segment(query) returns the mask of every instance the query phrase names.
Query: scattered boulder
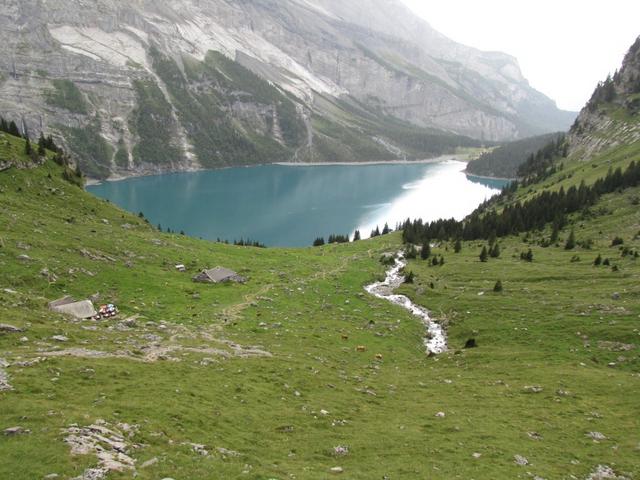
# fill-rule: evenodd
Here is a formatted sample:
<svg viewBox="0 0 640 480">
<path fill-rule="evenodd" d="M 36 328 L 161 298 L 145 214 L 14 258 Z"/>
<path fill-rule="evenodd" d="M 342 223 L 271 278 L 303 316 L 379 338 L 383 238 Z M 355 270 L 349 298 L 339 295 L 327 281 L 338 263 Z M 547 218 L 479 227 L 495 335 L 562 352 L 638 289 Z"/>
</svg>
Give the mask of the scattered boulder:
<svg viewBox="0 0 640 480">
<path fill-rule="evenodd" d="M 30 430 L 24 428 L 20 426 L 14 426 L 16 427 L 11 427 L 4 430 L 4 432 L 3 432 L 5 436 L 13 436 L 22 435 L 30 433 Z"/>
<path fill-rule="evenodd" d="M 330 473 L 335 474 L 341 474 L 345 471 L 344 470 L 342 467 L 338 466 L 334 467 L 333 466 L 330 470 Z"/>
<path fill-rule="evenodd" d="M 446 416 L 445 412 L 440 412 L 442 411 L 435 413 L 435 417 L 440 418 L 444 418 Z"/>
<path fill-rule="evenodd" d="M 586 435 L 595 441 L 599 441 L 606 440 L 607 438 L 605 435 L 600 432 L 594 431 L 590 432 Z"/>
<path fill-rule="evenodd" d="M 63 335 L 55 335 L 51 337 L 51 339 L 60 342 L 65 342 L 69 341 L 69 338 Z"/>
<path fill-rule="evenodd" d="M 333 448 L 333 455 L 336 456 L 345 456 L 349 454 L 349 449 L 347 446 L 339 445 Z"/>
<path fill-rule="evenodd" d="M 520 455 L 515 455 L 514 458 L 515 463 L 520 466 L 525 466 L 529 465 L 529 463 L 528 459 Z"/>
<path fill-rule="evenodd" d="M 10 385 L 8 376 L 3 369 L 10 365 L 4 359 L 0 358 L 0 392 L 5 391 L 10 391 L 14 388 Z"/>
<path fill-rule="evenodd" d="M 543 391 L 543 387 L 542 387 L 538 385 L 534 385 L 532 386 L 524 386 L 523 389 L 525 393 L 540 393 Z"/>
<path fill-rule="evenodd" d="M 611 467 L 604 465 L 598 465 L 592 473 L 585 480 L 629 480 L 628 478 L 617 474 Z"/>
<path fill-rule="evenodd" d="M 140 465 L 140 468 L 147 468 L 157 464 L 159 461 L 160 460 L 156 457 L 153 458 L 144 462 Z"/>
<path fill-rule="evenodd" d="M 23 332 L 23 329 L 7 324 L 0 324 L 0 332 L 15 333 Z"/>
<path fill-rule="evenodd" d="M 614 292 L 611 296 L 612 300 L 619 300 L 620 298 L 621 297 L 619 292 Z"/>
<path fill-rule="evenodd" d="M 543 436 L 536 432 L 527 432 L 528 437 L 533 440 L 542 440 Z"/>
</svg>

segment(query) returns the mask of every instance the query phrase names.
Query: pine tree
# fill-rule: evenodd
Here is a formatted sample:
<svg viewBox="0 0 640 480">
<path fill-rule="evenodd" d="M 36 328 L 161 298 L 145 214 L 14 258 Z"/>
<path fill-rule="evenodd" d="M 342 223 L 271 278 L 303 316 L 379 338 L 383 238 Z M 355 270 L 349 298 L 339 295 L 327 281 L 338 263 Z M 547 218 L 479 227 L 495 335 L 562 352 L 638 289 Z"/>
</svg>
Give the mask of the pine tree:
<svg viewBox="0 0 640 480">
<path fill-rule="evenodd" d="M 422 260 L 427 260 L 431 255 L 431 249 L 429 241 L 428 240 L 423 243 L 420 254 L 420 256 Z"/>
<path fill-rule="evenodd" d="M 594 265 L 596 266 L 600 266 L 602 263 L 602 258 L 600 254 L 598 254 L 598 255 L 594 261 Z"/>
<path fill-rule="evenodd" d="M 454 251 L 456 254 L 461 252 L 462 248 L 462 244 L 460 239 L 458 238 L 455 243 L 454 247 Z"/>
<path fill-rule="evenodd" d="M 493 291 L 497 293 L 502 292 L 503 290 L 503 286 L 501 280 L 498 280 L 494 286 L 494 287 Z"/>
<path fill-rule="evenodd" d="M 382 231 L 382 235 L 386 235 L 390 233 L 391 233 L 391 229 L 389 228 L 388 223 L 385 223 L 384 227 Z"/>
<path fill-rule="evenodd" d="M 486 246 L 483 246 L 483 248 L 479 256 L 480 261 L 483 262 L 487 262 L 488 258 L 488 252 Z"/>
<path fill-rule="evenodd" d="M 41 132 L 38 142 L 38 156 L 43 157 L 45 156 L 46 152 L 46 140 L 43 134 Z"/>
<path fill-rule="evenodd" d="M 445 264 L 445 260 L 443 256 L 440 257 L 440 261 L 439 265 L 442 266 Z"/>
<path fill-rule="evenodd" d="M 574 230 L 572 229 L 568 238 L 565 244 L 565 250 L 570 250 L 574 249 L 576 245 L 575 234 Z"/>
<path fill-rule="evenodd" d="M 493 258 L 499 258 L 501 253 L 500 248 L 498 243 L 496 242 L 493 247 L 490 251 L 490 256 Z"/>
<path fill-rule="evenodd" d="M 29 156 L 31 155 L 32 151 L 31 143 L 29 137 L 26 137 L 25 148 L 25 154 Z"/>
<path fill-rule="evenodd" d="M 372 231 L 370 236 L 371 238 L 380 236 L 380 231 L 378 226 L 376 226 L 376 228 Z"/>
<path fill-rule="evenodd" d="M 315 247 L 317 247 L 325 245 L 325 241 L 323 237 L 319 237 L 314 240 L 313 245 Z"/>
<path fill-rule="evenodd" d="M 357 241 L 361 240 L 361 234 L 359 230 L 356 230 L 354 234 L 353 240 L 354 242 Z"/>
</svg>

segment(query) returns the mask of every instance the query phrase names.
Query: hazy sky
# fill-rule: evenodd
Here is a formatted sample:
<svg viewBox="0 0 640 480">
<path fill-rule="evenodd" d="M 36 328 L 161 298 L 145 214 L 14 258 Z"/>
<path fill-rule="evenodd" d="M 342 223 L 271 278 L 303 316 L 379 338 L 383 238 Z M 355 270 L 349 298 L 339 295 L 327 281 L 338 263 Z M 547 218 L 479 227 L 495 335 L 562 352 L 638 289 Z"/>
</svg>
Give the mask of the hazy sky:
<svg viewBox="0 0 640 480">
<path fill-rule="evenodd" d="M 518 58 L 524 75 L 535 88 L 556 100 L 560 108 L 579 111 L 589 98 L 596 84 L 620 66 L 625 53 L 640 33 L 640 0 L 540 0 L 534 1 L 512 0 L 402 0 L 423 17 L 437 30 L 456 41 L 484 50 L 496 50 L 506 52 Z"/>
</svg>

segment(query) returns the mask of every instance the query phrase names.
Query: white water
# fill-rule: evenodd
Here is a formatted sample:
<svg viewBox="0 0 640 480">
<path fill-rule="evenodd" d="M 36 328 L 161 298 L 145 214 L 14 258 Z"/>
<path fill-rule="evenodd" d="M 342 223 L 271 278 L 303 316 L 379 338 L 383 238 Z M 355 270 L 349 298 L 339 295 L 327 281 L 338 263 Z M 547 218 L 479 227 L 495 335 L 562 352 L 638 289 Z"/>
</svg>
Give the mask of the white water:
<svg viewBox="0 0 640 480">
<path fill-rule="evenodd" d="M 382 282 L 377 282 L 365 287 L 365 290 L 370 294 L 378 298 L 384 299 L 402 307 L 409 311 L 423 322 L 427 331 L 424 342 L 427 353 L 438 354 L 445 352 L 447 348 L 446 334 L 443 327 L 432 319 L 426 309 L 416 305 L 407 296 L 394 294 L 393 291 L 403 283 L 404 277 L 401 271 L 406 265 L 403 253 L 399 253 L 396 258 L 395 264 L 391 269 L 387 271 L 385 280 Z"/>
</svg>

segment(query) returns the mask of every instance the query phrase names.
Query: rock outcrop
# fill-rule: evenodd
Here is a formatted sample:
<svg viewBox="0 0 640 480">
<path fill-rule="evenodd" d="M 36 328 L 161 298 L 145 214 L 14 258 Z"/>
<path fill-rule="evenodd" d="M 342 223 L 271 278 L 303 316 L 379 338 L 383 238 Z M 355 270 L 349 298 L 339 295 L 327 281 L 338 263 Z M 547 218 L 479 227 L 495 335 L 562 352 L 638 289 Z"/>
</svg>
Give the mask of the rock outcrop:
<svg viewBox="0 0 640 480">
<path fill-rule="evenodd" d="M 352 3 L 335 0 L 291 0 L 251 2 L 236 0 L 193 0 L 125 2 L 121 0 L 6 0 L 0 13 L 0 113 L 17 121 L 33 138 L 44 130 L 55 133 L 78 158 L 84 171 L 91 177 L 121 176 L 275 161 L 364 160 L 436 155 L 457 146 L 473 143 L 467 136 L 480 140 L 504 140 L 566 128 L 574 117 L 532 88 L 523 77 L 515 59 L 505 54 L 483 52 L 454 43 L 417 18 L 398 0 L 366 0 Z"/>
<path fill-rule="evenodd" d="M 570 131 L 569 137 L 570 153 L 574 153 L 586 160 L 599 153 L 619 145 L 628 145 L 640 140 L 640 123 L 636 120 L 640 110 L 640 38 L 639 36 L 626 55 L 621 68 L 613 77 L 609 77 L 598 85 L 588 103 L 580 113 Z"/>
</svg>

